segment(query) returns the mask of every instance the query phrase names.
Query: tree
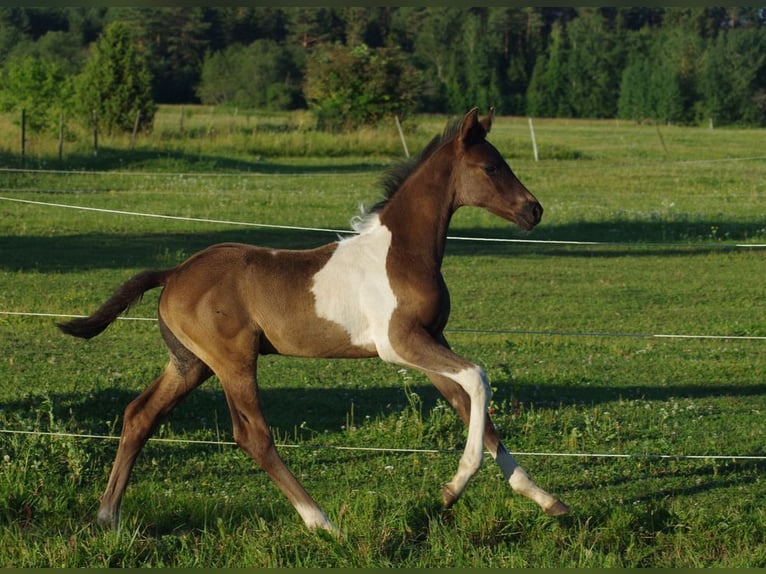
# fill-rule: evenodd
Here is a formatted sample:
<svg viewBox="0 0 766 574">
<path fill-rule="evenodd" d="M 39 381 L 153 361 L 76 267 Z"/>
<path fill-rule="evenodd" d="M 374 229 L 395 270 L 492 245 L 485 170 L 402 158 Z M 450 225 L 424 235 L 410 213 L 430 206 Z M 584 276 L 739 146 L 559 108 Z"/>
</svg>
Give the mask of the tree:
<svg viewBox="0 0 766 574">
<path fill-rule="evenodd" d="M 422 109 L 429 111 L 452 111 L 449 101 L 455 101 L 451 92 L 460 90 L 458 81 L 454 75 L 455 67 L 451 62 L 454 57 L 455 39 L 462 37 L 462 25 L 464 10 L 457 8 L 436 7 L 428 9 L 424 8 L 410 9 L 404 13 L 412 35 L 412 61 L 421 72 L 423 80 L 423 92 L 419 97 Z"/>
<path fill-rule="evenodd" d="M 94 46 L 91 56 L 78 80 L 78 87 L 80 110 L 86 118 L 90 119 L 95 112 L 99 127 L 110 133 L 116 131 L 128 132 L 133 130 L 137 115 L 140 114 L 139 129 L 148 131 L 152 127 L 156 106 L 152 98 L 152 79 L 146 59 L 143 53 L 139 51 L 126 24 L 118 21 L 110 24 Z"/>
<path fill-rule="evenodd" d="M 739 123 L 765 125 L 766 119 L 762 103 L 763 90 L 766 89 L 766 29 L 737 29 L 724 32 L 709 44 L 704 56 L 700 84 L 706 108 L 716 124 L 728 124 Z"/>
<path fill-rule="evenodd" d="M 651 101 L 648 80 L 651 76 L 651 62 L 644 51 L 637 51 L 632 60 L 623 71 L 621 81 L 618 102 L 618 118 L 640 121 L 654 117 L 654 108 Z"/>
<path fill-rule="evenodd" d="M 692 123 L 697 120 L 695 103 L 698 99 L 697 86 L 702 47 L 700 38 L 683 27 L 677 27 L 664 30 L 646 30 L 631 34 L 628 51 L 632 55 L 623 72 L 618 103 L 618 117 L 636 120 L 652 119 L 663 122 L 682 123 Z"/>
<path fill-rule="evenodd" d="M 30 130 L 41 132 L 53 132 L 58 128 L 61 116 L 70 106 L 73 93 L 73 84 L 63 67 L 54 61 L 41 59 L 28 56 L 12 60 L 6 67 L 0 83 L 0 110 L 7 112 L 26 112 L 26 125 Z"/>
<path fill-rule="evenodd" d="M 228 104 L 254 108 L 271 109 L 294 109 L 302 103 L 301 93 L 302 73 L 301 65 L 302 55 L 299 49 L 293 46 L 282 46 L 271 40 L 261 39 L 246 47 L 238 44 L 234 44 L 221 51 L 208 55 L 203 63 L 201 79 L 197 92 L 202 102 L 206 104 Z"/>
<path fill-rule="evenodd" d="M 194 6 L 190 7 L 110 8 L 110 17 L 128 26 L 134 33 L 137 45 L 141 46 L 146 56 L 152 79 L 153 98 L 158 101 L 169 103 L 181 103 L 195 101 L 195 88 L 199 81 L 202 63 L 206 53 L 211 47 L 211 21 L 214 9 Z"/>
<path fill-rule="evenodd" d="M 417 71 L 398 48 L 384 48 L 372 49 L 363 44 L 352 48 L 338 44 L 319 46 L 308 60 L 304 85 L 304 92 L 310 109 L 315 115 L 320 129 L 333 130 L 345 130 L 376 123 L 385 117 L 396 114 L 403 116 L 413 110 L 418 92 L 419 78 Z"/>
<path fill-rule="evenodd" d="M 547 52 L 538 57 L 527 92 L 527 99 L 528 111 L 530 115 L 545 117 L 570 117 L 572 113 L 571 102 L 568 91 L 569 80 L 567 63 L 570 47 L 568 40 L 562 26 L 556 23 L 553 27 Z"/>
<path fill-rule="evenodd" d="M 618 35 L 608 29 L 605 18 L 598 11 L 584 11 L 567 26 L 567 34 L 570 48 L 566 62 L 567 94 L 575 117 L 614 117 L 616 113 L 621 71 L 624 66 L 623 53 L 621 49 L 622 42 L 618 42 Z"/>
</svg>

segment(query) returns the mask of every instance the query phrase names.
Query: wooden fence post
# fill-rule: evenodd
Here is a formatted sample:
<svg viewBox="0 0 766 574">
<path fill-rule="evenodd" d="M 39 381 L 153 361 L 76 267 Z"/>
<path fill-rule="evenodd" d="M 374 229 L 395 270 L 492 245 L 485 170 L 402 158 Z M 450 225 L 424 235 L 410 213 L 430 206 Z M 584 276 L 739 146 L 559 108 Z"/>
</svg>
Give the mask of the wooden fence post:
<svg viewBox="0 0 766 574">
<path fill-rule="evenodd" d="M 528 117 L 528 121 L 531 137 L 533 148 L 534 158 L 536 162 L 539 160 L 538 154 L 538 150 L 536 142 L 535 133 L 533 125 L 533 121 L 531 117 Z"/>
<path fill-rule="evenodd" d="M 401 125 L 398 116 L 399 115 L 395 115 L 395 122 L 397 127 L 401 142 L 403 146 L 406 158 L 409 158 L 410 156 L 406 142 Z"/>
<path fill-rule="evenodd" d="M 97 112 L 95 109 L 92 111 L 93 133 L 94 157 L 97 157 L 98 153 L 98 117 Z"/>
<path fill-rule="evenodd" d="M 140 109 L 136 114 L 136 118 L 134 124 L 131 140 L 131 149 L 133 149 L 135 145 L 135 142 L 139 126 L 141 115 Z"/>
<path fill-rule="evenodd" d="M 25 157 L 26 135 L 26 113 L 25 109 L 21 109 L 21 125 L 20 144 L 21 158 L 22 166 L 25 162 Z"/>
<path fill-rule="evenodd" d="M 60 117 L 59 128 L 58 151 L 58 157 L 60 163 L 63 157 L 64 130 L 64 115 L 61 111 Z"/>
</svg>

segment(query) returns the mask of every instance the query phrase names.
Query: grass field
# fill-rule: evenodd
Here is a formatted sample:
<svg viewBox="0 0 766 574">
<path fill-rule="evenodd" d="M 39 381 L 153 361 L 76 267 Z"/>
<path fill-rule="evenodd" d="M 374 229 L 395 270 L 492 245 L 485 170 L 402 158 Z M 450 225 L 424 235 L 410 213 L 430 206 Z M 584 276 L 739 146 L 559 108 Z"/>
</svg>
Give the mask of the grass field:
<svg viewBox="0 0 766 574">
<path fill-rule="evenodd" d="M 0 166 L 0 213 L 0 566 L 580 567 L 766 567 L 766 352 L 766 250 L 745 245 L 766 244 L 764 130 L 716 130 L 609 122 L 535 120 L 540 161 L 534 162 L 526 118 L 497 118 L 490 138 L 545 207 L 542 224 L 529 235 L 477 209 L 460 210 L 449 233 L 455 237 L 595 242 L 586 244 L 450 240 L 444 272 L 453 300 L 448 335 L 454 350 L 484 366 L 493 385 L 493 415 L 506 444 L 541 486 L 559 495 L 573 510 L 569 516 L 548 519 L 532 502 L 513 494 L 490 458 L 451 511 L 441 510 L 439 490 L 455 471 L 466 433 L 454 414 L 420 375 L 372 360 L 346 361 L 264 358 L 259 373 L 266 413 L 288 465 L 346 535 L 340 540 L 307 531 L 286 499 L 246 455 L 231 445 L 231 426 L 221 388 L 213 379 L 194 392 L 158 430 L 157 437 L 181 442 L 150 442 L 139 458 L 126 494 L 120 532 L 103 532 L 93 520 L 115 451 L 117 441 L 71 435 L 117 436 L 124 407 L 161 371 L 167 357 L 153 321 L 121 321 L 89 343 L 64 336 L 55 327 L 56 318 L 32 314 L 88 314 L 131 274 L 149 267 L 171 266 L 211 243 L 232 240 L 282 247 L 308 247 L 336 239 L 336 232 L 249 226 L 238 222 L 347 231 L 359 204 L 379 200 L 378 179 L 404 153 L 395 126 L 343 136 L 314 133 L 304 115 L 263 116 L 186 107 L 161 109 L 153 134 L 138 139 L 103 137 L 97 158 L 84 134 L 73 134 L 59 162 L 55 140 L 31 138 L 23 171 L 11 118 L 0 118 Z M 445 117 L 417 117 L 404 124 L 407 144 L 413 154 L 444 127 Z M 154 318 L 157 293 L 150 293 L 129 316 Z M 169 215 L 197 220 L 149 218 L 113 211 Z M 439 451 L 399 454 L 390 447 Z M 661 338 L 648 335 L 699 335 L 711 338 Z M 332 447 L 381 447 L 378 451 L 337 449 Z M 60 208 L 63 204 L 113 212 Z"/>
</svg>

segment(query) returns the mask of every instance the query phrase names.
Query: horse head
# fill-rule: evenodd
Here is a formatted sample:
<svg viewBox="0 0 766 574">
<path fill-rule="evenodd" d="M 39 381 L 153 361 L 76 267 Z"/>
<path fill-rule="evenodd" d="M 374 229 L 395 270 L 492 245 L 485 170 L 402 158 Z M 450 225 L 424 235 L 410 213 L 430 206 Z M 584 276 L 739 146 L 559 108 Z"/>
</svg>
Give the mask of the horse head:
<svg viewBox="0 0 766 574">
<path fill-rule="evenodd" d="M 457 169 L 453 170 L 453 179 L 455 187 L 457 207 L 464 205 L 481 207 L 498 216 L 515 223 L 525 230 L 530 230 L 540 222 L 544 210 L 537 200 L 518 179 L 496 148 L 485 139 L 493 122 L 494 108 L 490 109 L 489 115 L 483 119 L 478 119 L 478 108 L 474 108 L 466 114 L 457 132 L 454 142 L 454 148 Z"/>
</svg>

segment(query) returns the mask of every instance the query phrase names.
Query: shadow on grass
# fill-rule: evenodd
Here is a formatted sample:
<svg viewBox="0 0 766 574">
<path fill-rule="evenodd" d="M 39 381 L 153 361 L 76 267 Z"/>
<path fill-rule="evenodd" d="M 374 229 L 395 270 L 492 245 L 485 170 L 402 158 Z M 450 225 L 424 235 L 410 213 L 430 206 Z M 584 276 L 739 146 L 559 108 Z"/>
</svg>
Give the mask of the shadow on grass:
<svg viewBox="0 0 766 574">
<path fill-rule="evenodd" d="M 266 388 L 261 391 L 266 416 L 277 437 L 291 435 L 302 422 L 318 437 L 340 435 L 350 409 L 354 408 L 361 418 L 367 412 L 372 418 L 399 413 L 408 408 L 409 402 L 401 385 L 391 385 L 372 388 Z M 716 464 L 717 470 L 694 467 L 671 471 L 668 478 L 685 478 L 683 485 L 657 489 L 654 483 L 636 494 L 635 476 L 615 475 L 597 485 L 587 482 L 573 488 L 588 490 L 614 486 L 628 491 L 614 504 L 631 508 L 634 501 L 644 505 L 630 513 L 635 523 L 661 530 L 666 528 L 665 509 L 656 502 L 668 496 L 688 495 L 753 482 L 748 476 L 741 476 L 740 470 L 754 469 L 762 473 L 766 466 L 763 462 L 727 463 Z M 766 393 L 766 384 L 692 386 L 634 387 L 629 391 L 600 388 L 576 389 L 552 386 L 541 393 L 536 385 L 514 384 L 513 392 L 526 398 L 536 394 L 535 409 L 554 408 L 569 400 L 592 404 L 614 400 L 630 391 L 648 400 L 663 400 L 682 397 L 747 397 Z M 49 398 L 56 422 L 72 420 L 73 431 L 106 435 L 105 421 L 121 419 L 123 410 L 137 394 L 126 390 L 104 389 L 77 393 L 51 394 Z M 193 392 L 170 414 L 169 423 L 175 436 L 196 432 L 203 428 L 216 430 L 220 440 L 231 441 L 231 427 L 226 401 L 217 381 L 213 380 Z M 151 525 L 150 532 L 158 537 L 179 532 L 179 524 L 183 524 L 182 530 L 204 528 L 213 514 L 223 513 L 226 522 L 237 524 L 252 521 L 254 516 L 249 506 L 213 500 L 201 509 L 200 504 L 179 502 L 174 511 L 163 514 L 161 520 Z M 417 546 L 427 541 L 434 521 L 445 523 L 451 521 L 451 513 L 442 509 L 436 484 L 418 504 L 407 510 L 405 519 L 408 526 L 407 547 Z M 20 418 L 45 422 L 41 397 L 31 396 L 22 400 L 3 403 L 3 410 Z M 409 389 L 422 397 L 424 414 L 430 412 L 439 395 L 431 384 L 411 385 Z M 200 456 L 220 450 L 218 445 L 190 444 L 173 456 Z M 286 502 L 280 498 L 273 511 L 270 504 L 261 505 L 257 515 L 268 522 L 276 519 L 274 512 L 292 512 Z M 110 465 L 116 448 L 116 442 L 96 448 L 105 465 Z M 589 523 L 606 525 L 610 519 L 610 512 L 594 507 Z M 357 453 L 339 452 L 326 455 L 353 465 Z M 509 384 L 498 382 L 497 399 L 502 400 L 510 395 Z M 563 517 L 562 524 L 575 528 L 584 515 Z M 382 551 L 393 556 L 404 550 L 399 541 Z M 569 395 L 566 401 L 560 400 L 562 395 Z M 253 472 L 259 471 L 253 462 Z"/>
<path fill-rule="evenodd" d="M 407 392 L 417 393 L 421 400 L 423 413 L 426 418 L 442 395 L 423 378 L 423 384 L 381 386 L 361 388 L 344 386 L 340 381 L 337 386 L 261 388 L 260 394 L 265 416 L 277 437 L 292 437 L 301 425 L 305 431 L 299 433 L 302 439 L 342 432 L 352 410 L 357 420 L 374 419 L 402 412 L 411 407 Z M 731 384 L 640 386 L 614 388 L 609 386 L 545 385 L 506 382 L 497 380 L 493 400 L 500 404 L 517 398 L 537 411 L 569 405 L 595 405 L 628 399 L 639 399 L 647 401 L 665 401 L 673 399 L 764 396 L 766 392 L 766 383 L 735 383 Z M 140 392 L 106 388 L 98 390 L 47 395 L 54 419 L 59 422 L 73 420 L 78 432 L 104 434 L 107 422 L 121 420 L 125 408 Z M 231 426 L 228 408 L 219 382 L 213 378 L 194 391 L 172 411 L 167 421 L 174 434 L 192 433 L 203 429 L 214 430 L 231 441 Z M 45 421 L 48 415 L 40 416 L 45 397 L 32 394 L 21 400 L 4 402 L 3 410 L 25 419 Z M 147 379 L 145 388 L 152 382 Z"/>
<path fill-rule="evenodd" d="M 238 173 L 247 174 L 256 173 L 274 175 L 325 173 L 356 173 L 365 171 L 382 172 L 386 169 L 386 165 L 379 162 L 343 163 L 326 162 L 321 165 L 282 163 L 257 157 L 251 160 L 234 158 L 218 155 L 185 152 L 176 150 L 140 149 L 128 150 L 100 146 L 97 157 L 91 153 L 67 154 L 63 160 L 28 158 L 24 161 L 17 155 L 0 152 L 0 164 L 8 168 L 41 169 L 61 169 L 75 171 L 168 171 L 205 174 Z"/>
<path fill-rule="evenodd" d="M 75 272 L 92 269 L 139 267 L 146 268 L 161 268 L 172 267 L 194 253 L 216 243 L 232 241 L 285 249 L 311 248 L 336 239 L 337 235 L 332 233 L 303 232 L 267 229 L 239 229 L 228 231 L 193 233 L 106 234 L 102 233 L 46 237 L 36 236 L 27 237 L 23 236 L 0 237 L 0 250 L 3 254 L 0 264 L 0 268 L 15 271 L 33 270 L 43 272 Z"/>
<path fill-rule="evenodd" d="M 276 248 L 295 249 L 311 248 L 337 240 L 338 233 L 261 228 L 239 228 L 220 231 L 127 234 L 107 233 L 87 233 L 71 235 L 33 236 L 0 236 L 0 268 L 12 271 L 34 270 L 41 272 L 75 272 L 88 269 L 138 267 L 147 268 L 170 267 L 192 254 L 213 244 L 231 241 Z M 683 257 L 732 251 L 721 242 L 697 243 L 687 246 L 682 245 L 689 230 L 681 224 L 671 227 L 670 234 L 679 243 L 675 245 L 655 245 L 637 242 L 632 245 L 602 246 L 576 246 L 487 242 L 454 240 L 448 242 L 447 257 L 493 256 L 500 257 L 537 256 L 614 258 L 651 256 L 658 257 Z M 573 225 L 554 228 L 545 233 L 526 236 L 520 233 L 503 235 L 495 230 L 460 230 L 459 236 L 466 237 L 557 239 L 576 237 L 580 240 L 601 240 L 597 225 L 585 227 Z M 641 237 L 641 241 L 658 241 L 659 229 L 648 228 L 643 224 L 620 224 L 622 230 L 618 241 L 632 242 L 634 236 Z M 759 233 L 758 224 L 738 224 L 739 232 L 732 238 L 743 241 Z M 669 224 L 661 224 L 665 236 Z M 634 228 L 643 228 L 639 234 Z"/>
<path fill-rule="evenodd" d="M 666 471 L 668 462 L 644 459 L 642 463 L 644 467 L 638 479 L 635 475 L 619 475 L 613 474 L 608 478 L 602 478 L 597 485 L 592 481 L 572 486 L 580 491 L 592 490 L 603 494 L 606 487 L 628 487 L 630 492 L 641 492 L 635 494 L 621 497 L 621 504 L 628 505 L 642 502 L 647 503 L 668 497 L 691 495 L 736 485 L 748 484 L 758 481 L 757 475 L 766 469 L 766 461 L 758 460 L 716 460 L 710 465 L 710 460 L 700 459 L 700 463 L 708 462 L 704 465 L 687 465 Z M 653 483 L 657 480 L 652 474 L 650 467 L 655 464 L 664 471 L 664 475 L 672 485 L 658 490 Z M 685 486 L 676 486 L 675 479 L 683 476 Z M 642 481 L 652 481 L 652 486 L 641 487 L 636 484 Z M 750 470 L 753 475 L 746 475 Z"/>
<path fill-rule="evenodd" d="M 615 258 L 634 256 L 678 256 L 701 255 L 729 250 L 732 243 L 752 242 L 754 237 L 763 243 L 765 225 L 759 222 L 704 220 L 690 222 L 676 221 L 617 221 L 572 223 L 568 224 L 543 224 L 532 232 L 525 233 L 512 226 L 507 229 L 460 228 L 450 231 L 449 236 L 465 238 L 485 238 L 502 240 L 496 243 L 453 239 L 448 244 L 447 255 L 467 256 L 472 255 L 542 255 L 566 257 L 592 257 Z M 601 245 L 573 245 L 528 243 L 535 241 L 554 241 L 595 242 Z M 509 239 L 519 240 L 519 242 L 501 242 Z M 711 229 L 717 229 L 715 236 L 711 235 Z"/>
</svg>

